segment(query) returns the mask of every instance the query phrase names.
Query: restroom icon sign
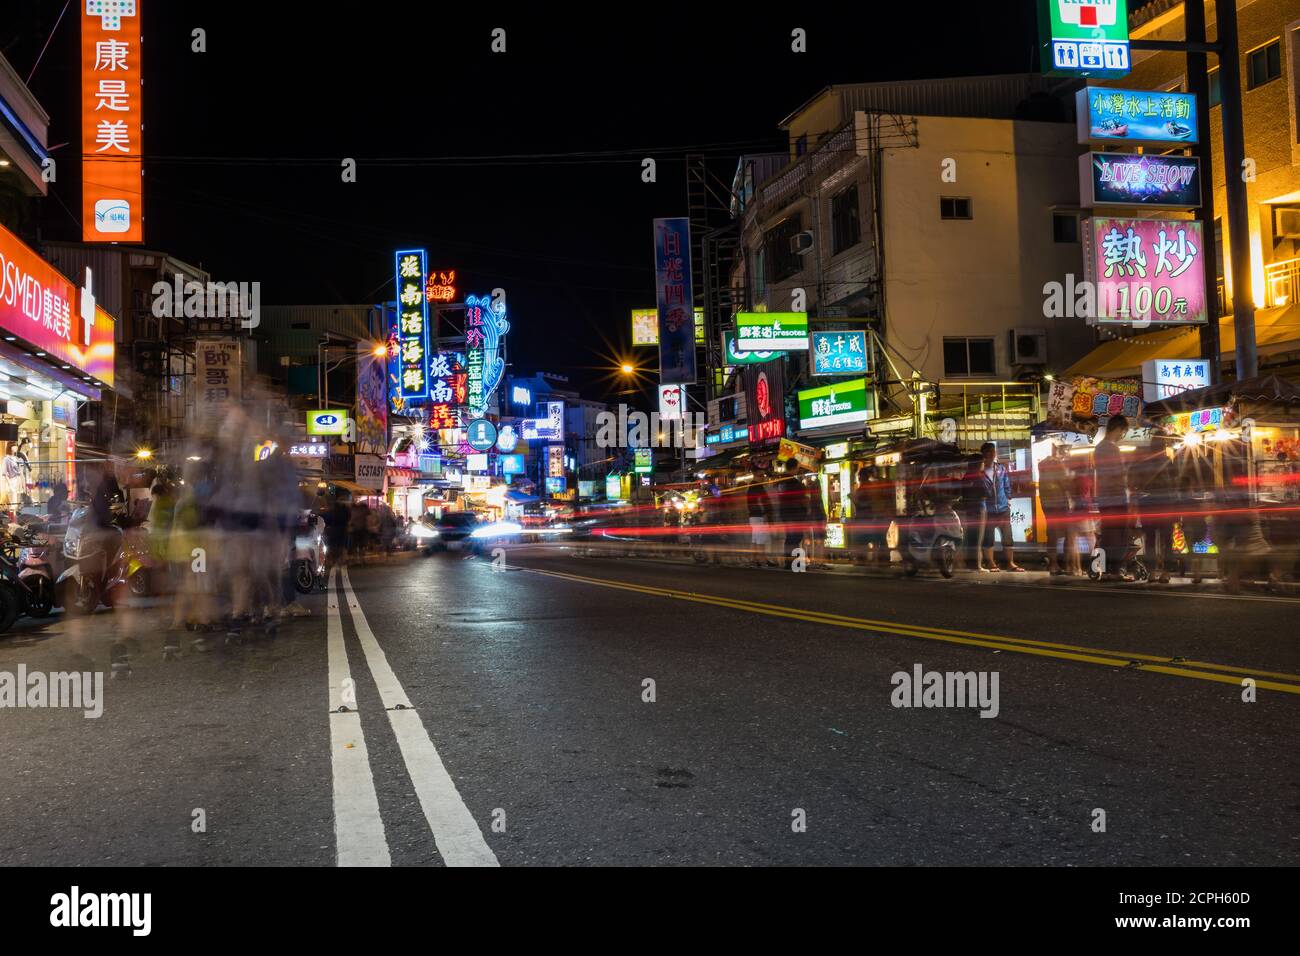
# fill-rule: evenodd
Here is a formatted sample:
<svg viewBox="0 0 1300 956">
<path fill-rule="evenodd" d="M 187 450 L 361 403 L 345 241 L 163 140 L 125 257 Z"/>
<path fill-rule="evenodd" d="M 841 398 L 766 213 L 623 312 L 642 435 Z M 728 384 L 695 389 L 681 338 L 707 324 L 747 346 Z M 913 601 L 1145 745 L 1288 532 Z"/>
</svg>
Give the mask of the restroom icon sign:
<svg viewBox="0 0 1300 956">
<path fill-rule="evenodd" d="M 85 0 L 85 12 L 87 17 L 99 17 L 104 31 L 110 32 L 121 30 L 121 17 L 132 17 L 137 15 L 137 0 Z"/>
</svg>

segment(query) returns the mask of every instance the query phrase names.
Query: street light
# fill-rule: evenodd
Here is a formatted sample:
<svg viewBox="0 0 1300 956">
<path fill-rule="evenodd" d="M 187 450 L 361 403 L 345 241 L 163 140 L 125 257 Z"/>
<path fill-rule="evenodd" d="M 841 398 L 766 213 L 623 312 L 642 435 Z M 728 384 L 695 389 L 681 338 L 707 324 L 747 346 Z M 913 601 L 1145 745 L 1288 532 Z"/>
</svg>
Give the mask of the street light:
<svg viewBox="0 0 1300 956">
<path fill-rule="evenodd" d="M 153 456 L 153 451 L 147 448 L 140 448 L 135 453 L 135 458 L 142 461 L 151 459 Z"/>
</svg>

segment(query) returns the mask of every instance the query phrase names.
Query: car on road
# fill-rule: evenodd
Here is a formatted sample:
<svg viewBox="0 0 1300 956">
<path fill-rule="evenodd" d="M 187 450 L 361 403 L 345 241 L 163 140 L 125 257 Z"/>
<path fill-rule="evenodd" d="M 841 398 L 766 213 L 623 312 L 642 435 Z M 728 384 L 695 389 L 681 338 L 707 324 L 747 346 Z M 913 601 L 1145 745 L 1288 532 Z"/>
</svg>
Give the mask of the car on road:
<svg viewBox="0 0 1300 956">
<path fill-rule="evenodd" d="M 477 513 L 462 511 L 458 512 L 447 512 L 437 519 L 434 526 L 438 534 L 437 545 L 444 550 L 469 550 L 475 543 L 471 536 L 481 523 L 481 518 Z"/>
</svg>

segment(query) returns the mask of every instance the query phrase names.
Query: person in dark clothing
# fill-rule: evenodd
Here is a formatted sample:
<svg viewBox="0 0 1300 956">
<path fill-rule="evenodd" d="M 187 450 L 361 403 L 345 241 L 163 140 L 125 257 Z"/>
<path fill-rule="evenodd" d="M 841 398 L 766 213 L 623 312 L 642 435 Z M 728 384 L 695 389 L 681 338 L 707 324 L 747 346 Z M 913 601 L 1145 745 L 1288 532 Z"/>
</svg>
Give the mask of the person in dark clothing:
<svg viewBox="0 0 1300 956">
<path fill-rule="evenodd" d="M 790 459 L 786 464 L 785 478 L 776 486 L 777 502 L 777 512 L 784 527 L 785 542 L 783 562 L 788 559 L 793 563 L 793 552 L 801 545 L 810 517 L 808 492 L 799 476 L 800 468 L 796 459 Z"/>
<path fill-rule="evenodd" d="M 92 497 L 91 504 L 91 511 L 97 524 L 101 527 L 107 528 L 112 526 L 114 521 L 113 504 L 124 497 L 120 487 L 114 475 L 106 472 L 101 479 Z"/>
<path fill-rule="evenodd" d="M 341 563 L 346 564 L 347 552 L 348 530 L 350 511 L 347 505 L 337 498 L 326 516 L 327 524 L 327 530 L 326 534 L 329 562 L 331 567 Z"/>
<path fill-rule="evenodd" d="M 56 523 L 62 521 L 68 510 L 68 488 L 63 482 L 57 482 L 52 489 L 51 495 L 47 503 L 47 515 L 50 523 Z"/>
</svg>

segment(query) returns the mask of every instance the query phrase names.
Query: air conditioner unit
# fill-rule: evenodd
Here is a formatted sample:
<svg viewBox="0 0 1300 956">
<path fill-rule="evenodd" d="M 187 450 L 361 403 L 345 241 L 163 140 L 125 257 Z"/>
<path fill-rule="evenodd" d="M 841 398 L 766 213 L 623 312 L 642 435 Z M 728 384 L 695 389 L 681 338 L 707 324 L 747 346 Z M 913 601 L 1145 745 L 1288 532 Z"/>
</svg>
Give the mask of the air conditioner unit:
<svg viewBox="0 0 1300 956">
<path fill-rule="evenodd" d="M 790 250 L 792 254 L 805 255 L 812 251 L 813 247 L 813 235 L 811 231 L 802 231 L 792 236 L 790 240 Z"/>
<path fill-rule="evenodd" d="M 1279 238 L 1294 239 L 1300 239 L 1300 208 L 1282 207 L 1276 209 L 1276 233 Z"/>
<path fill-rule="evenodd" d="M 1018 328 L 1010 330 L 1009 354 L 1013 365 L 1042 365 L 1047 363 L 1047 332 L 1043 329 Z"/>
</svg>

